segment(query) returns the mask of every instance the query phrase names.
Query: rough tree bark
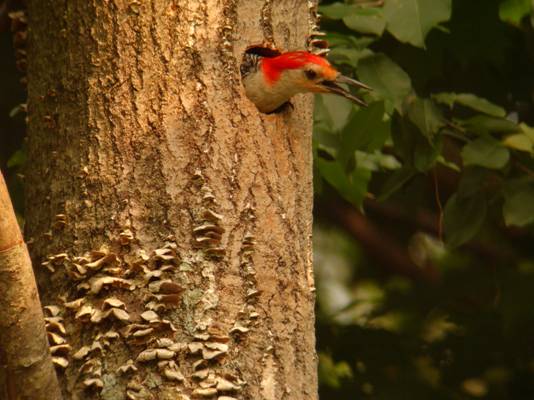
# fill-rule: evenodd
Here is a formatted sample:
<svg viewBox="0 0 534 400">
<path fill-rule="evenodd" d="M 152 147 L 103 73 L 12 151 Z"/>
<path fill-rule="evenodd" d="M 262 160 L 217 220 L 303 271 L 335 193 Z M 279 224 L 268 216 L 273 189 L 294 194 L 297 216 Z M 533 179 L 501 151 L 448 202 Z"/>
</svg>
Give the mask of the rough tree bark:
<svg viewBox="0 0 534 400">
<path fill-rule="evenodd" d="M 317 397 L 316 359 L 314 347 L 314 294 L 311 259 L 311 98 L 302 96 L 294 101 L 294 108 L 280 115 L 262 116 L 244 96 L 239 73 L 240 56 L 248 45 L 270 41 L 283 50 L 304 48 L 312 17 L 314 2 L 299 0 L 155 0 L 73 1 L 29 0 L 28 5 L 30 35 L 28 52 L 29 168 L 27 172 L 27 231 L 44 304 L 53 305 L 50 312 L 63 319 L 69 347 L 57 355 L 70 363 L 59 375 L 66 399 L 95 398 L 95 391 L 104 399 L 169 399 L 210 398 L 311 400 Z"/>
</svg>

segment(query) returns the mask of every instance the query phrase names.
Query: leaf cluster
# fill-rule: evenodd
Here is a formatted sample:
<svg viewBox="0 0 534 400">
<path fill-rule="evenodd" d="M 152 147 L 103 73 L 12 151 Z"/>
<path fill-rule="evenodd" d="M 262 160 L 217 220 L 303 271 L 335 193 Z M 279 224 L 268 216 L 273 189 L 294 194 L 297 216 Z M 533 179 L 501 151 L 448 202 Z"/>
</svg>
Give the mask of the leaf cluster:
<svg viewBox="0 0 534 400">
<path fill-rule="evenodd" d="M 375 90 L 361 93 L 370 106 L 362 109 L 334 96 L 317 96 L 315 113 L 314 146 L 317 203 L 316 258 L 318 297 L 321 399 L 371 398 L 376 399 L 534 399 L 534 350 L 529 343 L 534 332 L 531 304 L 534 300 L 533 236 L 534 202 L 534 11 L 530 0 L 349 0 L 321 2 L 322 23 L 332 49 L 328 58 L 345 74 L 357 78 Z M 392 274 L 396 251 L 404 252 L 420 272 L 432 269 L 438 275 L 437 282 Z M 352 211 L 333 213 L 328 211 L 339 204 L 339 196 L 352 205 Z M 366 214 L 369 226 L 351 216 Z M 373 248 L 382 240 L 382 255 Z M 353 238 L 339 232 L 342 225 Z"/>
<path fill-rule="evenodd" d="M 516 60 L 517 56 L 527 59 L 528 37 L 532 35 L 529 1 L 513 0 L 502 1 L 492 0 L 463 2 L 450 0 L 386 0 L 382 2 L 334 2 L 320 7 L 332 49 L 330 58 L 347 74 L 356 76 L 374 89 L 365 95 L 370 108 L 362 109 L 330 96 L 319 96 L 316 107 L 314 136 L 318 172 L 323 179 L 356 207 L 362 207 L 365 197 L 385 199 L 404 187 L 416 176 L 441 168 L 456 181 L 469 180 L 469 185 L 459 185 L 448 193 L 444 216 L 445 239 L 452 246 L 458 246 L 473 238 L 490 214 L 509 226 L 528 226 L 532 221 L 530 214 L 534 181 L 534 135 L 531 91 L 534 84 L 534 75 L 528 73 L 533 60 Z M 463 222 L 466 206 L 473 214 L 468 225 Z M 487 213 L 487 204 L 496 209 L 495 213 Z M 478 34 L 473 35 L 473 25 L 477 25 Z"/>
</svg>

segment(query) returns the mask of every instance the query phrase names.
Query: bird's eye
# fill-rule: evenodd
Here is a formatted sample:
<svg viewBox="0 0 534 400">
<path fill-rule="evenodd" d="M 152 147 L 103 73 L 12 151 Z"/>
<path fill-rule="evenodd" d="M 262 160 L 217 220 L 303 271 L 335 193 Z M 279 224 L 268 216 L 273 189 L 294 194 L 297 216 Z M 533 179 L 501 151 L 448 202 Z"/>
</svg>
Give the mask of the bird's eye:
<svg viewBox="0 0 534 400">
<path fill-rule="evenodd" d="M 305 74 L 306 76 L 309 80 L 313 80 L 317 77 L 317 73 L 313 70 L 305 70 Z"/>
</svg>

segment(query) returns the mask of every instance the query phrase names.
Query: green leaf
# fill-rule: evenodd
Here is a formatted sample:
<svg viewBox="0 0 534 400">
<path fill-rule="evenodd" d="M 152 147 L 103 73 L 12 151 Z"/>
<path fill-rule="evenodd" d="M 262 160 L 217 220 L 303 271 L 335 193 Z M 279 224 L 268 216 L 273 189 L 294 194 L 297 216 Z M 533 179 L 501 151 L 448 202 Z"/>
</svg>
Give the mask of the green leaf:
<svg viewBox="0 0 534 400">
<path fill-rule="evenodd" d="M 505 0 L 500 4 L 499 9 L 499 18 L 503 21 L 517 26 L 520 25 L 522 19 L 530 14 L 532 10 L 531 0 Z"/>
<path fill-rule="evenodd" d="M 430 139 L 423 136 L 422 132 L 407 118 L 403 118 L 399 113 L 395 113 L 392 120 L 392 137 L 396 152 L 400 155 L 405 165 L 410 165 L 414 167 L 419 171 L 424 172 L 432 167 L 440 154 L 442 141 L 440 135 Z"/>
<path fill-rule="evenodd" d="M 324 103 L 324 97 L 320 95 L 316 95 L 314 103 L 314 116 L 313 114 L 315 124 L 321 124 L 331 129 L 332 129 L 333 122 L 328 110 Z"/>
<path fill-rule="evenodd" d="M 377 102 L 371 104 L 368 108 L 362 109 L 353 113 L 348 123 L 343 130 L 341 134 L 341 142 L 338 155 L 338 159 L 341 165 L 345 165 L 350 155 L 353 155 L 355 150 L 360 150 L 370 152 L 380 149 L 384 144 L 390 134 L 390 121 L 384 121 L 384 102 Z"/>
<path fill-rule="evenodd" d="M 526 181 L 511 183 L 506 189 L 504 194 L 505 200 L 503 207 L 503 214 L 506 225 L 524 226 L 534 222 L 534 183 Z"/>
<path fill-rule="evenodd" d="M 372 56 L 361 59 L 359 63 L 358 75 L 361 80 L 373 88 L 369 95 L 377 100 L 386 100 L 386 112 L 391 113 L 394 108 L 401 109 L 404 98 L 410 94 L 412 90 L 411 82 L 410 78 L 406 72 L 384 54 L 373 54 Z"/>
<path fill-rule="evenodd" d="M 417 171 L 411 167 L 404 167 L 397 170 L 391 175 L 388 178 L 381 189 L 381 193 L 377 200 L 382 201 L 390 197 L 390 196 L 401 188 L 416 175 Z"/>
<path fill-rule="evenodd" d="M 329 95 L 317 95 L 315 99 L 315 106 L 314 117 L 315 123 L 325 126 L 333 133 L 337 132 L 343 128 L 346 124 L 349 116 L 353 108 L 352 103 L 339 96 Z"/>
<path fill-rule="evenodd" d="M 454 248 L 472 239 L 479 231 L 484 221 L 487 211 L 487 202 L 484 194 L 479 192 L 475 196 L 469 197 L 461 197 L 456 194 L 452 195 L 447 202 L 444 211 L 444 218 L 443 223 L 446 242 L 449 247 Z"/>
<path fill-rule="evenodd" d="M 450 20 L 451 14 L 451 0 L 385 0 L 384 9 L 384 15 L 387 21 L 387 28 L 390 33 L 401 42 L 409 43 L 417 47 L 425 47 L 425 39 L 429 31 L 440 23 Z"/>
<path fill-rule="evenodd" d="M 335 150 L 339 147 L 339 135 L 335 134 L 334 126 L 334 122 L 338 122 L 340 120 L 334 121 L 324 101 L 325 97 L 318 94 L 315 99 L 313 134 L 313 138 L 314 144 L 324 149 L 326 148 L 329 153 L 335 154 Z"/>
<path fill-rule="evenodd" d="M 344 18 L 344 17 L 353 13 L 359 9 L 352 5 L 345 4 L 338 2 L 328 5 L 324 5 L 319 7 L 319 11 L 322 15 L 331 19 L 338 20 Z"/>
<path fill-rule="evenodd" d="M 386 170 L 397 170 L 402 166 L 398 160 L 394 156 L 386 154 L 381 153 L 380 151 L 376 151 L 371 153 L 359 151 L 355 151 L 355 160 L 357 166 L 371 171 Z"/>
<path fill-rule="evenodd" d="M 443 166 L 448 168 L 456 172 L 461 172 L 461 168 L 458 165 L 451 161 L 446 160 L 442 155 L 440 155 L 436 158 L 436 162 Z"/>
<path fill-rule="evenodd" d="M 491 169 L 501 169 L 506 165 L 510 157 L 509 150 L 504 147 L 500 142 L 490 136 L 483 136 L 467 144 L 462 150 L 462 157 L 465 165 L 476 165 Z"/>
<path fill-rule="evenodd" d="M 319 95 L 324 106 L 325 112 L 329 115 L 331 122 L 331 127 L 334 132 L 340 131 L 347 123 L 350 115 L 353 109 L 353 106 L 351 102 L 340 96 L 330 95 Z"/>
<path fill-rule="evenodd" d="M 473 94 L 467 93 L 449 93 L 445 92 L 443 93 L 439 93 L 432 95 L 432 98 L 439 103 L 445 104 L 452 108 L 455 103 L 495 117 L 505 117 L 506 112 L 502 107 L 498 106 L 483 98 L 478 97 Z"/>
<path fill-rule="evenodd" d="M 478 115 L 463 121 L 456 121 L 459 123 L 467 130 L 476 133 L 480 134 L 499 133 L 514 133 L 519 130 L 518 125 L 513 122 L 503 118 L 498 118 L 490 116 L 482 115 Z"/>
<path fill-rule="evenodd" d="M 17 167 L 22 165 L 26 162 L 27 156 L 26 158 L 26 153 L 23 149 L 19 149 L 14 153 L 12 155 L 7 162 L 7 167 L 11 168 L 13 167 Z"/>
<path fill-rule="evenodd" d="M 370 50 L 366 49 L 361 50 L 353 48 L 341 47 L 335 47 L 337 48 L 332 48 L 328 55 L 328 59 L 334 64 L 338 66 L 344 64 L 348 65 L 356 69 L 360 59 L 368 56 L 373 53 Z"/>
<path fill-rule="evenodd" d="M 350 366 L 347 362 L 343 361 L 337 363 L 333 360 L 331 356 L 321 352 L 319 355 L 319 364 L 318 373 L 321 384 L 334 388 L 340 388 L 343 381 L 352 378 L 353 374 Z"/>
<path fill-rule="evenodd" d="M 534 142 L 534 128 L 524 123 L 520 123 L 519 126 L 522 132 L 527 136 Z"/>
<path fill-rule="evenodd" d="M 532 139 L 527 135 L 523 133 L 513 134 L 508 136 L 504 138 L 502 142 L 504 146 L 517 150 L 532 153 L 534 148 L 534 143 Z"/>
<path fill-rule="evenodd" d="M 413 164 L 417 170 L 423 172 L 427 171 L 434 166 L 438 159 L 441 153 L 442 147 L 442 137 L 437 135 L 431 143 L 425 140 L 420 137 L 416 142 L 414 150 L 414 155 Z"/>
<path fill-rule="evenodd" d="M 385 28 L 386 24 L 381 8 L 360 8 L 353 13 L 344 17 L 343 21 L 348 28 L 355 31 L 366 34 L 371 34 L 381 36 Z"/>
<path fill-rule="evenodd" d="M 416 98 L 410 105 L 408 109 L 408 116 L 412 122 L 416 125 L 424 136 L 430 139 L 439 131 L 439 129 L 445 125 L 445 120 L 439 109 L 434 104 L 431 100 L 427 99 Z"/>
<path fill-rule="evenodd" d="M 358 37 L 351 35 L 327 32 L 325 38 L 333 49 L 339 47 L 344 47 L 351 48 L 359 50 L 363 50 L 369 47 L 372 43 L 376 41 L 376 38 L 371 37 L 367 36 L 362 36 Z"/>
<path fill-rule="evenodd" d="M 489 170 L 484 168 L 478 167 L 468 167 L 465 168 L 458 185 L 457 193 L 459 197 L 463 198 L 475 196 L 486 184 L 491 174 Z"/>
<path fill-rule="evenodd" d="M 313 129 L 313 140 L 322 150 L 326 150 L 330 154 L 335 155 L 335 150 L 339 148 L 339 136 L 335 134 L 329 129 L 322 124 L 315 123 Z"/>
<path fill-rule="evenodd" d="M 347 175 L 343 167 L 336 161 L 327 161 L 319 157 L 317 159 L 317 166 L 321 175 L 329 184 L 335 188 L 342 197 L 357 207 L 361 207 L 364 199 L 367 193 L 367 188 L 371 175 L 371 171 L 360 168 L 356 168 L 351 174 Z"/>
</svg>

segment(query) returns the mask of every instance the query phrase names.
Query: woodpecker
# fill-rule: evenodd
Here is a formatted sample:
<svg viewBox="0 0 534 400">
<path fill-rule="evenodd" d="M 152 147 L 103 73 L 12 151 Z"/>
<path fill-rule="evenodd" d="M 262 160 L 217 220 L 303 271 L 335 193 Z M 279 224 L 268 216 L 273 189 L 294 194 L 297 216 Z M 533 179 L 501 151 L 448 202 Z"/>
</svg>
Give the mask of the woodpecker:
<svg viewBox="0 0 534 400">
<path fill-rule="evenodd" d="M 354 79 L 344 76 L 333 67 L 324 57 L 305 51 L 298 51 L 282 53 L 269 51 L 267 54 L 261 54 L 257 52 L 245 52 L 240 70 L 247 97 L 255 104 L 259 111 L 267 114 L 279 112 L 285 108 L 290 98 L 299 93 L 329 93 L 342 96 L 361 106 L 367 106 L 363 100 L 353 95 L 338 84 L 345 84 L 359 88 L 371 90 L 370 87 Z"/>
</svg>

